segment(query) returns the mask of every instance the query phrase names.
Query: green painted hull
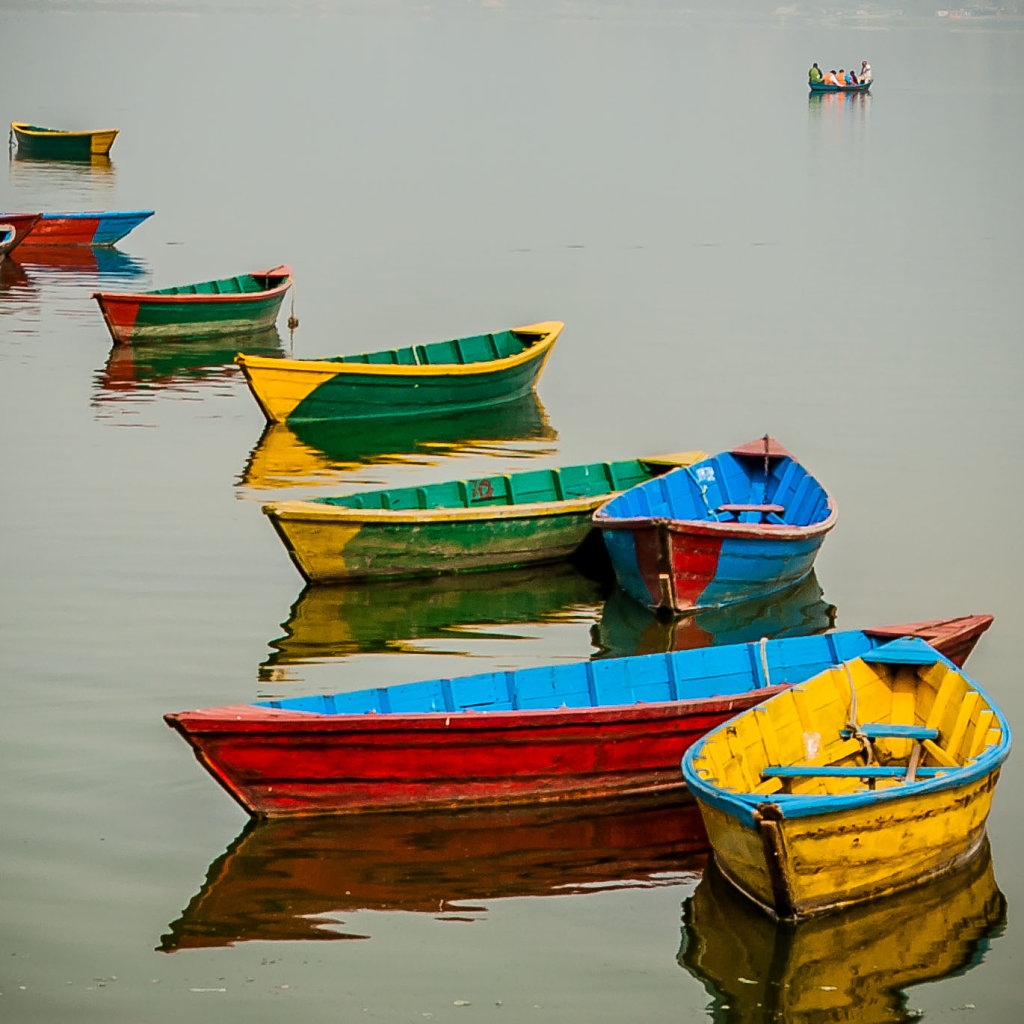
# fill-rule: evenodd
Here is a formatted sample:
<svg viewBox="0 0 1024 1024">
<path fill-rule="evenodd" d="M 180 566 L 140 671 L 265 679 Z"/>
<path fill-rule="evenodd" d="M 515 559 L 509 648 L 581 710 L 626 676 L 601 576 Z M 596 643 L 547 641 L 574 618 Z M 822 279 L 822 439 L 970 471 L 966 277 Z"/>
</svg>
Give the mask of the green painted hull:
<svg viewBox="0 0 1024 1024">
<path fill-rule="evenodd" d="M 278 295 L 269 299 L 233 302 L 229 305 L 213 306 L 209 305 L 189 306 L 162 304 L 156 299 L 141 303 L 132 331 L 133 338 L 174 337 L 207 337 L 248 332 L 269 328 L 275 325 L 284 296 Z"/>
<path fill-rule="evenodd" d="M 92 143 L 89 135 L 70 135 L 66 137 L 55 135 L 40 137 L 18 133 L 18 156 L 39 159 L 88 161 L 92 159 Z"/>
<path fill-rule="evenodd" d="M 407 377 L 369 378 L 365 375 L 340 372 L 301 401 L 287 420 L 292 421 L 329 419 L 364 419 L 386 417 L 417 417 L 479 409 L 517 400 L 532 391 L 543 367 L 543 358 L 509 368 L 504 372 L 485 371 L 457 376 L 441 371 L 434 375 Z"/>
</svg>

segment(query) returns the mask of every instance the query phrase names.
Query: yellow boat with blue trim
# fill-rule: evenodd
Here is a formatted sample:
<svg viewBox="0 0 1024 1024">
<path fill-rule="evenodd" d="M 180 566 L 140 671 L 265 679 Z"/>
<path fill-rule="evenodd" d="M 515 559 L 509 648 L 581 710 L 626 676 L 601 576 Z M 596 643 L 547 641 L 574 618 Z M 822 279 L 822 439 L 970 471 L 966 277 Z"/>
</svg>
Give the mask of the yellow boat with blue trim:
<svg viewBox="0 0 1024 1024">
<path fill-rule="evenodd" d="M 923 640 L 903 637 L 826 671 L 717 727 L 685 753 L 682 775 L 700 807 L 717 865 L 735 886 L 774 917 L 785 920 L 804 918 L 899 891 L 967 864 L 982 848 L 994 788 L 1010 747 L 1010 729 L 1003 713 L 975 682 Z"/>
<path fill-rule="evenodd" d="M 236 357 L 248 385 L 268 421 L 349 420 L 439 415 L 491 407 L 521 398 L 533 390 L 564 324 L 559 321 L 546 321 L 496 332 L 430 343 L 324 359 L 269 358 L 241 353 Z"/>
</svg>

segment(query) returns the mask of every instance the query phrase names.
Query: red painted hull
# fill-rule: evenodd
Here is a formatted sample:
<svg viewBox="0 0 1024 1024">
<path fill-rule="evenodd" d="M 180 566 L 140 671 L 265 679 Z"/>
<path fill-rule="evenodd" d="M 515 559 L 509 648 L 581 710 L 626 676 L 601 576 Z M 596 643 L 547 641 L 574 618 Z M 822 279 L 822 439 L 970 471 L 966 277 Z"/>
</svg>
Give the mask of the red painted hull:
<svg viewBox="0 0 1024 1024">
<path fill-rule="evenodd" d="M 0 223 L 9 224 L 15 228 L 16 236 L 13 245 L 6 251 L 10 253 L 16 250 L 19 245 L 23 243 L 28 235 L 41 218 L 41 214 L 0 214 Z"/>
<path fill-rule="evenodd" d="M 258 817 L 300 814 L 342 813 L 607 798 L 684 791 L 679 762 L 687 747 L 722 722 L 782 690 L 781 685 L 728 696 L 597 708 L 583 707 L 517 711 L 380 714 L 321 714 L 251 705 L 240 705 L 168 714 L 164 720 L 183 735 L 201 763 L 248 812 Z M 893 627 L 928 640 L 944 653 L 967 652 L 992 621 L 990 615 Z"/>
</svg>

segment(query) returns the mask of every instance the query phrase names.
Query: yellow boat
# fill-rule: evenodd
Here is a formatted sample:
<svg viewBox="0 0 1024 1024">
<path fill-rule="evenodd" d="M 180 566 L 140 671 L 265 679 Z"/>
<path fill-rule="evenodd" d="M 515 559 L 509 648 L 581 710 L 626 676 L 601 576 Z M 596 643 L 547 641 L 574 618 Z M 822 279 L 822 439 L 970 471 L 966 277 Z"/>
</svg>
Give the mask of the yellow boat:
<svg viewBox="0 0 1024 1024">
<path fill-rule="evenodd" d="M 23 122 L 11 122 L 11 128 L 18 145 L 19 156 L 49 159 L 87 160 L 96 156 L 107 156 L 118 133 L 117 129 L 70 131 L 33 125 Z"/>
<path fill-rule="evenodd" d="M 682 764 L 685 781 L 700 805 L 715 859 L 723 874 L 748 897 L 778 919 L 798 919 L 900 891 L 971 861 L 982 845 L 994 788 L 1010 747 L 1010 730 L 1002 712 L 966 674 L 920 639 L 903 638 L 826 671 L 719 726 L 688 750 Z"/>
</svg>

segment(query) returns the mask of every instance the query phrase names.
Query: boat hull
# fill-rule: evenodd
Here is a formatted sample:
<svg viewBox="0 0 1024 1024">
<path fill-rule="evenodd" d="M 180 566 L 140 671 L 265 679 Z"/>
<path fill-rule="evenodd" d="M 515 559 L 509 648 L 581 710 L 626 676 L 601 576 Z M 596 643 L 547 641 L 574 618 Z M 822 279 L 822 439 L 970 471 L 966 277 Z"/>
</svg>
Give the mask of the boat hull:
<svg viewBox="0 0 1024 1024">
<path fill-rule="evenodd" d="M 515 329 L 515 333 L 537 334 L 540 340 L 517 356 L 486 362 L 409 366 L 314 360 L 268 359 L 241 354 L 236 359 L 255 398 L 270 422 L 339 419 L 401 418 L 445 414 L 485 408 L 519 399 L 533 390 L 562 326 L 550 323 Z"/>
<path fill-rule="evenodd" d="M 90 160 L 94 155 L 108 155 L 119 130 L 103 130 L 76 132 L 42 128 L 16 123 L 11 123 L 17 143 L 20 156 L 43 159 L 64 160 Z"/>
<path fill-rule="evenodd" d="M 476 515 L 457 515 L 455 510 L 439 510 L 433 515 L 377 517 L 370 519 L 354 510 L 326 509 L 322 512 L 304 502 L 282 503 L 264 508 L 300 573 L 312 583 L 425 576 L 518 567 L 569 558 L 592 532 L 591 512 L 607 498 L 603 496 L 595 499 L 553 503 L 545 507 L 526 508 L 511 516 L 495 509 L 468 510 Z"/>
<path fill-rule="evenodd" d="M 868 82 L 852 86 L 845 86 L 827 85 L 823 83 L 808 82 L 811 93 L 867 93 L 872 83 Z"/>
<path fill-rule="evenodd" d="M 244 809 L 256 817 L 602 799 L 685 792 L 678 762 L 690 745 L 728 718 L 844 659 L 873 649 L 879 642 L 861 630 L 819 636 L 497 673 L 322 697 L 187 711 L 165 715 L 165 721 L 188 741 L 200 763 Z M 974 627 L 979 636 L 990 620 L 980 616 Z M 955 624 L 945 632 L 960 635 Z"/>
<path fill-rule="evenodd" d="M 781 819 L 766 809 L 751 828 L 721 810 L 701 803 L 701 810 L 719 868 L 732 883 L 772 915 L 787 919 L 808 917 L 900 891 L 959 868 L 973 858 L 985 841 L 985 828 L 999 771 L 995 771 L 971 783 L 903 800 L 814 816 Z"/>
<path fill-rule="evenodd" d="M 85 213 L 64 213 L 42 214 L 22 243 L 25 247 L 40 246 L 112 246 L 154 213 L 150 210 Z"/>
<path fill-rule="evenodd" d="M 208 338 L 222 335 L 257 332 L 274 326 L 287 290 L 291 287 L 291 273 L 286 266 L 251 275 L 275 281 L 274 285 L 261 292 L 218 294 L 193 293 L 179 294 L 95 292 L 92 296 L 97 302 L 113 340 L 121 345 L 158 339 Z"/>
<path fill-rule="evenodd" d="M 0 223 L 9 225 L 15 229 L 15 237 L 6 251 L 9 253 L 13 251 L 24 242 L 31 231 L 41 218 L 41 214 L 0 214 Z"/>
<path fill-rule="evenodd" d="M 720 530 L 664 520 L 621 529 L 605 524 L 602 533 L 620 585 L 635 600 L 651 609 L 666 609 L 678 614 L 726 606 L 741 601 L 754 600 L 792 586 L 810 575 L 826 529 L 813 529 L 787 538 L 779 531 L 745 532 Z"/>
</svg>

